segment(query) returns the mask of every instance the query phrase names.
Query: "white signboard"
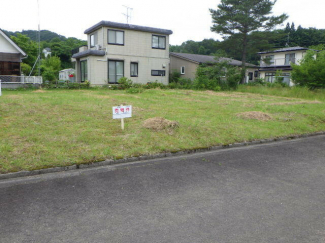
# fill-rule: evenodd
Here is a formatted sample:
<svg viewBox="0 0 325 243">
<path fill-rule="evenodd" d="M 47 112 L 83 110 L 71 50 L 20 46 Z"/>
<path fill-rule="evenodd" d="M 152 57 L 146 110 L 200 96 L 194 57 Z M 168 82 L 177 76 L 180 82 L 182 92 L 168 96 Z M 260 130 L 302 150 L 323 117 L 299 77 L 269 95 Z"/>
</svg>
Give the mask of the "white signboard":
<svg viewBox="0 0 325 243">
<path fill-rule="evenodd" d="M 113 119 L 117 119 L 130 118 L 132 117 L 132 106 L 130 105 L 126 105 L 128 106 L 119 106 L 113 107 Z"/>
</svg>

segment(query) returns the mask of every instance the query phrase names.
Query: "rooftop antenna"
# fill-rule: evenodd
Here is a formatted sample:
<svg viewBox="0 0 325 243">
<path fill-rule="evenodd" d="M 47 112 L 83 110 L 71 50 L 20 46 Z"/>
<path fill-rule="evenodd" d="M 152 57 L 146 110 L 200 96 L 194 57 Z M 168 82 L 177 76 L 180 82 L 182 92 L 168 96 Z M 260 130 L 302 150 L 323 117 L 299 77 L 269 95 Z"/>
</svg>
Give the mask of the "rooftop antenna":
<svg viewBox="0 0 325 243">
<path fill-rule="evenodd" d="M 125 13 L 121 13 L 126 16 L 127 20 L 127 25 L 129 23 L 129 19 L 131 19 L 131 12 L 133 9 L 133 8 L 123 5 L 122 6 L 126 8 L 127 12 L 125 15 Z M 130 10 L 130 14 L 129 12 Z"/>
</svg>

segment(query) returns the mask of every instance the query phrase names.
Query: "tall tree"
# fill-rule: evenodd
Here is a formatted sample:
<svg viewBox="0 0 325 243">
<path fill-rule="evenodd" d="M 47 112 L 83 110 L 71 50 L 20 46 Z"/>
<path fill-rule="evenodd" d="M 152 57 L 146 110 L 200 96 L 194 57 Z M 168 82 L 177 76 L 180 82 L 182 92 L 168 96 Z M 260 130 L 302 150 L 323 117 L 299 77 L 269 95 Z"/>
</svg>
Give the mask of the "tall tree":
<svg viewBox="0 0 325 243">
<path fill-rule="evenodd" d="M 241 39 L 242 47 L 241 51 L 242 61 L 242 82 L 244 80 L 246 69 L 246 61 L 248 37 L 249 34 L 255 31 L 270 30 L 279 24 L 283 23 L 288 17 L 285 13 L 279 16 L 270 16 L 273 7 L 276 1 L 266 0 L 221 0 L 217 10 L 211 9 L 210 10 L 213 22 L 213 26 L 211 27 L 211 31 L 221 34 L 226 38 L 230 36 L 237 36 Z"/>
</svg>

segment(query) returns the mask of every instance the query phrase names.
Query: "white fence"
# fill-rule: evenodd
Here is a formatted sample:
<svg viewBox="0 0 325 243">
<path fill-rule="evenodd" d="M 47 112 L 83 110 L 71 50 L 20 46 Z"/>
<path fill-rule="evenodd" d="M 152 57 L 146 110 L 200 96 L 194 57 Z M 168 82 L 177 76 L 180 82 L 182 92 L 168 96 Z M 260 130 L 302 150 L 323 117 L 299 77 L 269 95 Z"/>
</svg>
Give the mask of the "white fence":
<svg viewBox="0 0 325 243">
<path fill-rule="evenodd" d="M 4 84 L 42 84 L 43 82 L 42 77 L 40 76 L 14 76 L 0 75 L 0 82 Z"/>
</svg>

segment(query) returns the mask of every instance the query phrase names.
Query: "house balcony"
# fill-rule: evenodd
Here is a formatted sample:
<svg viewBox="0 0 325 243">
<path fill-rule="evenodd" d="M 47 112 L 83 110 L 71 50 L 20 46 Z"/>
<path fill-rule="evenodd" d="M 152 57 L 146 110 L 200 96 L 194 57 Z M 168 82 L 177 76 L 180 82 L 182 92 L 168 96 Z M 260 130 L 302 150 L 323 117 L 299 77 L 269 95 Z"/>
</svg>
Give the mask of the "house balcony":
<svg viewBox="0 0 325 243">
<path fill-rule="evenodd" d="M 287 66 L 291 66 L 292 62 L 294 65 L 296 62 L 296 58 L 278 58 L 276 59 L 272 59 L 268 60 L 262 59 L 260 63 L 260 67 L 274 67 Z"/>
</svg>

